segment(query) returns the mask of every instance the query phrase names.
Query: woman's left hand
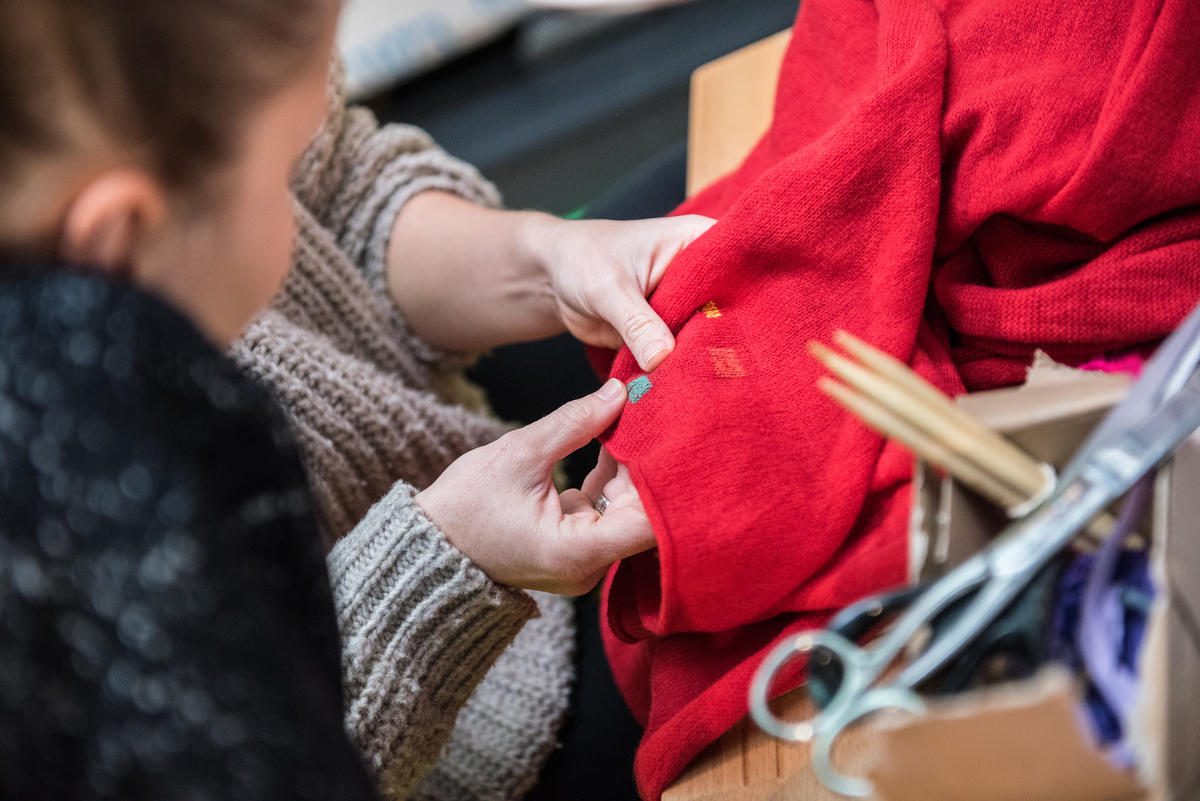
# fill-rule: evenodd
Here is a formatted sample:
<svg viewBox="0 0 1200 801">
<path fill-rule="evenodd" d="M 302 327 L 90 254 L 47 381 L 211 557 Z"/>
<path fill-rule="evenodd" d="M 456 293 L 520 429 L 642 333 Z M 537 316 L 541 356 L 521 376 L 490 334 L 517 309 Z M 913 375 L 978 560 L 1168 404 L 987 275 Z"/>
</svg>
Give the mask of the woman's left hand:
<svg viewBox="0 0 1200 801">
<path fill-rule="evenodd" d="M 587 344 L 611 348 L 627 345 L 643 371 L 652 371 L 669 355 L 674 346 L 674 336 L 646 299 L 658 284 L 671 260 L 716 221 L 697 215 L 629 221 L 589 220 L 569 221 L 538 214 L 526 222 L 525 246 L 547 276 L 559 319 L 570 333 Z"/>
</svg>

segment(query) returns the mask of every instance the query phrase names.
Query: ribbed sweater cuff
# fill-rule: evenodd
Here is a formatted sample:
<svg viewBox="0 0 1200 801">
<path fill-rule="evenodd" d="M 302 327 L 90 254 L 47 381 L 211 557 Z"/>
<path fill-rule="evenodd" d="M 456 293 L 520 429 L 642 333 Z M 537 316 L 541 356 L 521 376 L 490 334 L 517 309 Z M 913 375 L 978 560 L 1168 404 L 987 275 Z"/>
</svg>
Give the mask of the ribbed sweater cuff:
<svg viewBox="0 0 1200 801">
<path fill-rule="evenodd" d="M 385 286 L 384 268 L 386 264 L 387 248 L 395 221 L 406 203 L 420 193 L 432 190 L 447 192 L 481 206 L 498 209 L 502 203 L 499 191 L 474 168 L 433 145 L 418 153 L 411 153 L 395 158 L 375 179 L 373 194 L 386 196 L 369 239 L 364 263 L 365 273 L 374 288 L 381 289 Z M 382 129 L 384 134 L 393 133 L 398 136 L 406 130 L 404 126 Z"/>
<path fill-rule="evenodd" d="M 327 559 L 342 638 L 347 708 L 347 727 L 387 791 L 406 795 L 430 768 L 449 735 L 457 713 L 483 676 L 527 620 L 537 614 L 536 603 L 524 593 L 498 586 L 449 542 L 413 501 L 414 489 L 399 482 L 350 534 L 339 541 Z"/>
<path fill-rule="evenodd" d="M 407 317 L 395 302 L 386 286 L 387 253 L 395 222 L 405 205 L 418 194 L 431 190 L 451 193 L 477 205 L 500 209 L 502 202 L 499 191 L 472 166 L 451 156 L 434 145 L 424 151 L 399 157 L 376 178 L 376 191 L 388 195 L 370 234 L 363 264 L 363 274 L 374 291 L 388 298 L 394 313 L 395 324 L 408 332 L 413 351 L 422 361 L 449 369 L 462 369 L 474 362 L 478 354 L 448 351 L 429 343 L 412 333 Z"/>
</svg>

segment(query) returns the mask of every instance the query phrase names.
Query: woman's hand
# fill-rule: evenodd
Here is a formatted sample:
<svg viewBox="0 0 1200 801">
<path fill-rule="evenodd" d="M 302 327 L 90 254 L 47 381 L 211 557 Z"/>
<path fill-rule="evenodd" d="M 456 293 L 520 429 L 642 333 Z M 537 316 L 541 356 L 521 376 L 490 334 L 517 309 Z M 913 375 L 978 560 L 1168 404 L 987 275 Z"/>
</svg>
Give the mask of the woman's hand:
<svg viewBox="0 0 1200 801">
<path fill-rule="evenodd" d="M 667 266 L 678 253 L 708 229 L 715 221 L 698 215 L 630 221 L 587 220 L 569 221 L 537 214 L 526 221 L 523 240 L 532 259 L 546 274 L 560 321 L 571 334 L 588 344 L 612 348 L 627 344 L 642 370 L 649 372 L 659 365 L 674 348 L 674 337 L 646 299 L 660 281 Z"/>
<path fill-rule="evenodd" d="M 580 490 L 557 493 L 550 476 L 556 461 L 580 448 L 611 425 L 621 413 L 627 396 L 619 380 L 611 379 L 595 393 L 569 403 L 539 421 L 460 457 L 427 489 L 416 496 L 416 502 L 459 550 L 468 556 L 496 582 L 515 587 L 579 596 L 596 585 L 613 562 L 655 546 L 652 529 L 626 470 L 605 453 Z M 602 492 L 610 502 L 603 516 L 595 511 L 593 504 Z"/>
<path fill-rule="evenodd" d="M 532 341 L 568 331 L 587 344 L 616 348 L 627 343 L 642 369 L 648 372 L 658 366 L 675 345 L 671 332 L 646 301 L 673 258 L 714 223 L 709 217 L 689 216 L 631 221 L 567 221 L 540 212 L 498 210 L 481 207 L 449 193 L 429 189 L 408 200 L 393 226 L 386 257 L 387 286 L 415 333 L 428 342 L 450 351 L 471 352 L 511 343 Z"/>
</svg>

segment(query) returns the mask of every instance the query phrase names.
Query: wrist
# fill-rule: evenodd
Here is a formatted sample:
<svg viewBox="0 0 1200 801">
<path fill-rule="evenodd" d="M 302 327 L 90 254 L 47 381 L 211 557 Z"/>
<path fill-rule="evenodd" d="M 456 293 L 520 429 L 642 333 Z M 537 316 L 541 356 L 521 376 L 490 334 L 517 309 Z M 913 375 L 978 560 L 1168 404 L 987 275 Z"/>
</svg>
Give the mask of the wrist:
<svg viewBox="0 0 1200 801">
<path fill-rule="evenodd" d="M 458 533 L 459 528 L 444 509 L 440 508 L 436 497 L 437 492 L 431 488 L 427 488 L 413 495 L 413 503 L 433 526 L 439 530 L 444 538 L 451 546 L 470 557 L 462 547 Z"/>
<path fill-rule="evenodd" d="M 556 216 L 536 211 L 509 212 L 514 215 L 513 238 L 513 263 L 518 266 L 517 286 L 528 311 L 540 324 L 536 327 L 545 329 L 549 335 L 565 330 L 559 312 L 555 288 L 554 269 L 561 261 L 557 251 L 562 240 L 564 221 Z"/>
<path fill-rule="evenodd" d="M 530 270 L 548 276 L 550 264 L 554 261 L 551 251 L 556 240 L 556 231 L 563 223 L 562 219 L 546 213 L 535 211 L 509 211 L 514 221 L 513 230 L 514 259 Z"/>
</svg>

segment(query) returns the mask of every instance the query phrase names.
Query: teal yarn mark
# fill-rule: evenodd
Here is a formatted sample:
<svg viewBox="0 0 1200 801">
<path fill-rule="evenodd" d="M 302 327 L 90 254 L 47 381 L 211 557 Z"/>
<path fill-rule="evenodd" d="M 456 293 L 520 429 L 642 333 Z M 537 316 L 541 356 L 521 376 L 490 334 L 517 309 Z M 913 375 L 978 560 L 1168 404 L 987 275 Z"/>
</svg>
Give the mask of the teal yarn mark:
<svg viewBox="0 0 1200 801">
<path fill-rule="evenodd" d="M 635 379 L 627 384 L 628 399 L 632 403 L 636 403 L 644 397 L 653 385 L 647 376 L 643 375 Z"/>
</svg>

